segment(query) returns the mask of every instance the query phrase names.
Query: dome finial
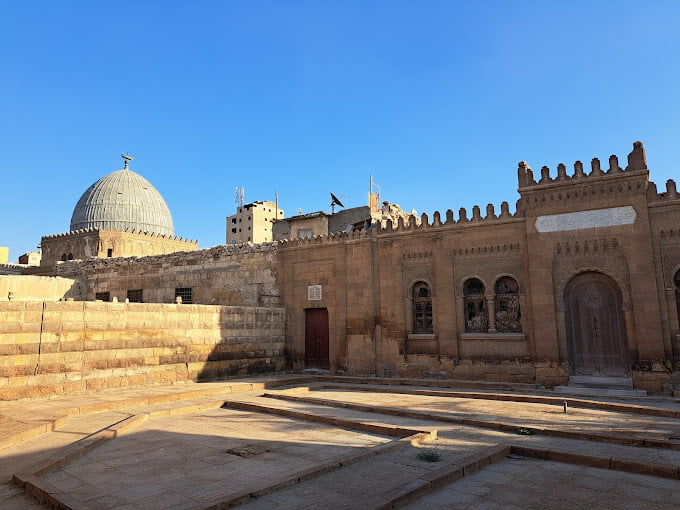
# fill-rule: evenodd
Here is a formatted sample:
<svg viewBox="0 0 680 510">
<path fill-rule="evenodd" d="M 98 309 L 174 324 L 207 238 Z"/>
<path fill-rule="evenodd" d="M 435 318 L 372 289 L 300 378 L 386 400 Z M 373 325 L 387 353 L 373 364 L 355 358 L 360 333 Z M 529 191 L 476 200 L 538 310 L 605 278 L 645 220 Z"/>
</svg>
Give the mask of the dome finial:
<svg viewBox="0 0 680 510">
<path fill-rule="evenodd" d="M 127 170 L 129 166 L 129 161 L 133 160 L 135 156 L 131 156 L 124 153 L 121 153 L 121 157 L 125 160 L 124 163 L 124 169 Z"/>
</svg>

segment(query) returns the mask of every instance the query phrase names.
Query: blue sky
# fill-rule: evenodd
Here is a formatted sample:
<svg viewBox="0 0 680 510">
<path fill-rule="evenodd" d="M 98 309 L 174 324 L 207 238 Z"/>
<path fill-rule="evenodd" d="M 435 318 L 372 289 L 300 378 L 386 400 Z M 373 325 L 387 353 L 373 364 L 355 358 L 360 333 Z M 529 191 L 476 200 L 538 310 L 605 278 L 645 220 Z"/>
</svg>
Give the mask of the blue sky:
<svg viewBox="0 0 680 510">
<path fill-rule="evenodd" d="M 199 240 L 201 248 L 225 243 L 225 217 L 234 213 L 234 187 L 245 186 L 246 202 L 273 199 L 275 190 L 287 215 L 329 209 L 329 191 L 342 196 L 346 207 L 365 205 L 370 173 L 382 189 L 382 199 L 426 213 L 509 201 L 514 212 L 517 161 L 526 160 L 536 170 L 563 162 L 571 172 L 573 162 L 617 154 L 623 162 L 635 139 L 645 142 L 652 178 L 662 190 L 666 179 L 678 177 L 676 151 L 680 137 L 680 1 L 577 1 L 211 1 L 3 1 L 0 5 L 3 23 L 0 39 L 0 151 L 2 156 L 0 246 L 10 246 L 10 261 L 39 244 L 42 235 L 67 232 L 74 205 L 85 189 L 102 176 L 122 168 L 121 151 L 136 154 L 131 169 L 146 177 L 163 195 L 172 211 L 176 235 Z"/>
</svg>

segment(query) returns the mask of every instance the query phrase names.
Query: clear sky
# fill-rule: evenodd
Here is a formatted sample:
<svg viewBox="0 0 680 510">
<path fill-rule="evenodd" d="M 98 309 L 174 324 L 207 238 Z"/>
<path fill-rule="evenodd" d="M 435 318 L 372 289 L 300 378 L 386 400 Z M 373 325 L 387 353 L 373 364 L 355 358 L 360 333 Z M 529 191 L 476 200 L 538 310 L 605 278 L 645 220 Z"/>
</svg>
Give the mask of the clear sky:
<svg viewBox="0 0 680 510">
<path fill-rule="evenodd" d="M 225 243 L 225 217 L 234 213 L 234 187 L 245 186 L 245 201 L 272 200 L 276 189 L 285 215 L 329 209 L 329 191 L 341 197 L 347 208 L 366 204 L 370 173 L 381 188 L 382 199 L 425 213 L 495 203 L 507 200 L 515 211 L 517 163 L 525 159 L 534 170 L 564 162 L 571 173 L 574 160 L 606 159 L 614 152 L 623 165 L 635 139 L 645 142 L 652 179 L 664 190 L 666 179 L 678 177 L 677 147 L 680 140 L 680 1 L 527 1 L 376 1 L 257 1 L 56 1 L 0 1 L 0 137 L 2 205 L 0 246 L 10 246 L 10 261 L 37 247 L 42 235 L 68 231 L 72 211 L 81 194 L 98 178 L 122 168 L 121 151 L 136 155 L 130 168 L 151 181 L 170 205 L 177 236 L 198 239 L 203 248 Z"/>
</svg>

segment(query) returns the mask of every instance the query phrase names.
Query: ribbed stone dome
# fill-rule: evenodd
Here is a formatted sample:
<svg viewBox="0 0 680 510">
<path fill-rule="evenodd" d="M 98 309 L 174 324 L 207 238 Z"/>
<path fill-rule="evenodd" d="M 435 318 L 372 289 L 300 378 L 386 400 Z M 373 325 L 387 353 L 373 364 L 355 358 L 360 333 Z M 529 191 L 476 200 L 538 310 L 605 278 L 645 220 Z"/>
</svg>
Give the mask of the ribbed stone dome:
<svg viewBox="0 0 680 510">
<path fill-rule="evenodd" d="M 104 176 L 88 188 L 80 198 L 73 212 L 70 227 L 71 231 L 90 228 L 113 229 L 123 230 L 127 229 L 169 236 L 174 236 L 173 222 L 168 206 L 160 194 L 149 181 L 128 169 L 126 160 L 126 168 Z"/>
</svg>

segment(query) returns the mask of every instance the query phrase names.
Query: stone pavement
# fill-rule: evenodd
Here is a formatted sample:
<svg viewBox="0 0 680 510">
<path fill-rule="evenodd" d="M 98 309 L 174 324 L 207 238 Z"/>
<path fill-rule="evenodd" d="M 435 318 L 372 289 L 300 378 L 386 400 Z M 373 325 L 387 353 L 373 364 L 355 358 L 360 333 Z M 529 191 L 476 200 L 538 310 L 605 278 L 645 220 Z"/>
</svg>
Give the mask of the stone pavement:
<svg viewBox="0 0 680 510">
<path fill-rule="evenodd" d="M 38 400 L 0 403 L 0 509 L 37 509 L 49 504 L 57 508 L 184 509 L 244 507 L 261 508 L 440 508 L 680 508 L 680 403 L 677 398 L 600 401 L 560 396 L 552 401 L 550 392 L 502 391 L 442 388 L 372 384 L 390 381 L 283 376 L 235 381 L 179 385 Z M 567 414 L 560 404 L 569 399 Z"/>
</svg>

